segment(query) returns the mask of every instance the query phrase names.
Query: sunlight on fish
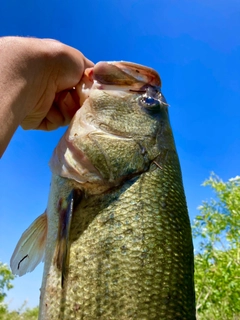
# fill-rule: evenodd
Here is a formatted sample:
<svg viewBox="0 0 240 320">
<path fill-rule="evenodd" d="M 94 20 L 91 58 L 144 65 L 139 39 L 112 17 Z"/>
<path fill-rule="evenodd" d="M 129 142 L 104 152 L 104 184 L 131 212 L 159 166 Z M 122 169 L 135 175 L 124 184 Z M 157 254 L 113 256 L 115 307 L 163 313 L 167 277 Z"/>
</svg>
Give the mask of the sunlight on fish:
<svg viewBox="0 0 240 320">
<path fill-rule="evenodd" d="M 193 249 L 190 226 L 179 163 L 168 115 L 168 105 L 161 91 L 161 79 L 154 69 L 133 63 L 121 62 L 100 62 L 85 71 L 84 81 L 77 86 L 81 107 L 75 115 L 69 127 L 55 149 L 50 165 L 53 174 L 50 193 L 46 212 L 38 218 L 33 223 L 23 234 L 18 243 L 11 259 L 11 267 L 14 274 L 22 275 L 33 270 L 39 262 L 45 260 L 40 302 L 40 312 L 39 319 L 94 319 L 109 320 L 146 319 L 195 320 L 195 298 L 193 276 Z"/>
</svg>

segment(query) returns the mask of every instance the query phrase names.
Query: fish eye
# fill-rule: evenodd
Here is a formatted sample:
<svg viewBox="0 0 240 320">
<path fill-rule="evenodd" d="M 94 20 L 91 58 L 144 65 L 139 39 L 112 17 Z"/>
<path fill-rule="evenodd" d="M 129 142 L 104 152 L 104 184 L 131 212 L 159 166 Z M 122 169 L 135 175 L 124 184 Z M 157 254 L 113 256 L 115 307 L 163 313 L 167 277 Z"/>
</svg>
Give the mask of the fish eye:
<svg viewBox="0 0 240 320">
<path fill-rule="evenodd" d="M 155 104 L 159 104 L 159 101 L 151 97 L 144 97 L 142 100 L 142 102 L 146 104 L 148 106 L 154 106 Z"/>
<path fill-rule="evenodd" d="M 139 103 L 140 105 L 145 108 L 152 111 L 158 111 L 160 107 L 160 101 L 151 97 L 146 96 L 142 96 L 141 98 L 140 96 Z"/>
<path fill-rule="evenodd" d="M 150 114 L 160 113 L 161 107 L 167 107 L 168 105 L 164 97 L 161 92 L 159 87 L 155 87 L 149 86 L 145 88 L 145 92 L 140 96 L 138 102 L 141 107 Z"/>
</svg>

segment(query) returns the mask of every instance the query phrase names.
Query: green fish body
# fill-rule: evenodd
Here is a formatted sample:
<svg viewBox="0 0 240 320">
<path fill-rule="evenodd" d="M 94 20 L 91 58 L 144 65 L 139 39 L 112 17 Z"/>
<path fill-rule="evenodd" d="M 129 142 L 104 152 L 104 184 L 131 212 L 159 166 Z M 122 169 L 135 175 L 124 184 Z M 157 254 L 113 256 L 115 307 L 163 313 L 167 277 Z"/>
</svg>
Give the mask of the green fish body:
<svg viewBox="0 0 240 320">
<path fill-rule="evenodd" d="M 45 256 L 45 263 L 40 302 L 40 319 L 128 320 L 159 319 L 164 320 L 195 320 L 195 298 L 193 276 L 193 249 L 190 224 L 188 215 L 179 162 L 169 121 L 167 105 L 160 91 L 160 79 L 156 72 L 149 68 L 130 63 L 119 62 L 109 63 L 102 62 L 86 73 L 92 85 L 83 105 L 74 118 L 68 130 L 56 148 L 51 164 L 53 176 L 47 212 L 35 221 L 29 229 L 40 229 L 37 243 L 41 243 L 37 260 L 30 257 L 31 253 L 22 244 L 22 240 L 32 234 L 28 229 L 20 240 L 14 252 L 11 265 L 14 273 L 22 274 L 33 269 L 38 262 Z M 39 224 L 47 227 L 39 228 Z"/>
</svg>

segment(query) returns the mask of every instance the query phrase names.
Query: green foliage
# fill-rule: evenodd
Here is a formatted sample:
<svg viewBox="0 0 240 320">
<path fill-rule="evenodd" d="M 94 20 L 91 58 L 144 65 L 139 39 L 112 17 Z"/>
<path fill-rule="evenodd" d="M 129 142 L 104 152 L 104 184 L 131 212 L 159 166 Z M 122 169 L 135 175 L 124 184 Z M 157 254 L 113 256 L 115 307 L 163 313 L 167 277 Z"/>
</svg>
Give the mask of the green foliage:
<svg viewBox="0 0 240 320">
<path fill-rule="evenodd" d="M 3 314 L 2 315 L 0 319 L 3 320 L 37 320 L 38 318 L 38 307 L 36 307 L 32 309 L 27 308 L 23 313 L 22 309 L 25 307 L 25 303 L 18 311 L 14 311 L 10 312 L 7 311 Z"/>
<path fill-rule="evenodd" d="M 6 290 L 8 290 L 12 288 L 13 286 L 10 281 L 14 279 L 14 277 L 11 271 L 5 263 L 4 265 L 1 261 L 0 264 L 0 315 L 5 312 L 6 308 L 7 308 L 5 304 L 4 303 L 4 299 L 6 296 Z"/>
<path fill-rule="evenodd" d="M 13 286 L 11 282 L 14 278 L 14 276 L 11 271 L 7 265 L 0 262 L 0 319 L 3 320 L 37 320 L 38 316 L 38 307 L 32 309 L 26 308 L 26 303 L 24 303 L 20 309 L 16 311 L 9 311 L 7 306 L 4 302 L 4 300 L 7 294 L 6 295 L 6 290 L 13 288 Z"/>
<path fill-rule="evenodd" d="M 217 319 L 226 320 L 240 320 L 240 177 L 238 176 L 225 182 L 212 173 L 209 179 L 204 182 L 203 186 L 210 186 L 215 194 L 215 198 L 208 201 L 204 201 L 199 208 L 200 213 L 196 218 L 193 225 L 193 234 L 199 242 L 199 252 L 195 253 L 195 284 L 196 290 L 197 312 L 199 320 L 213 320 Z"/>
</svg>

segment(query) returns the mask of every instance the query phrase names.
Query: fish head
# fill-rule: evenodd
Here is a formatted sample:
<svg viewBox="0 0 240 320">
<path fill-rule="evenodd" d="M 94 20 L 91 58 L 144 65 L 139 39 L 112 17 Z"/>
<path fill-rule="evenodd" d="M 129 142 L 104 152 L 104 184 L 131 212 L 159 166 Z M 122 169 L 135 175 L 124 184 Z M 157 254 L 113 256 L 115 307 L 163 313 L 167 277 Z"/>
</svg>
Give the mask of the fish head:
<svg viewBox="0 0 240 320">
<path fill-rule="evenodd" d="M 90 189 L 97 193 L 110 187 L 118 185 L 123 181 L 148 170 L 152 161 L 157 158 L 163 149 L 175 149 L 168 114 L 168 105 L 161 91 L 161 81 L 157 72 L 151 68 L 128 62 L 99 62 L 92 68 L 87 69 L 83 80 L 77 88 L 82 106 L 75 115 L 67 131 L 60 141 L 54 152 L 50 165 L 53 173 L 77 182 L 81 188 Z"/>
</svg>

